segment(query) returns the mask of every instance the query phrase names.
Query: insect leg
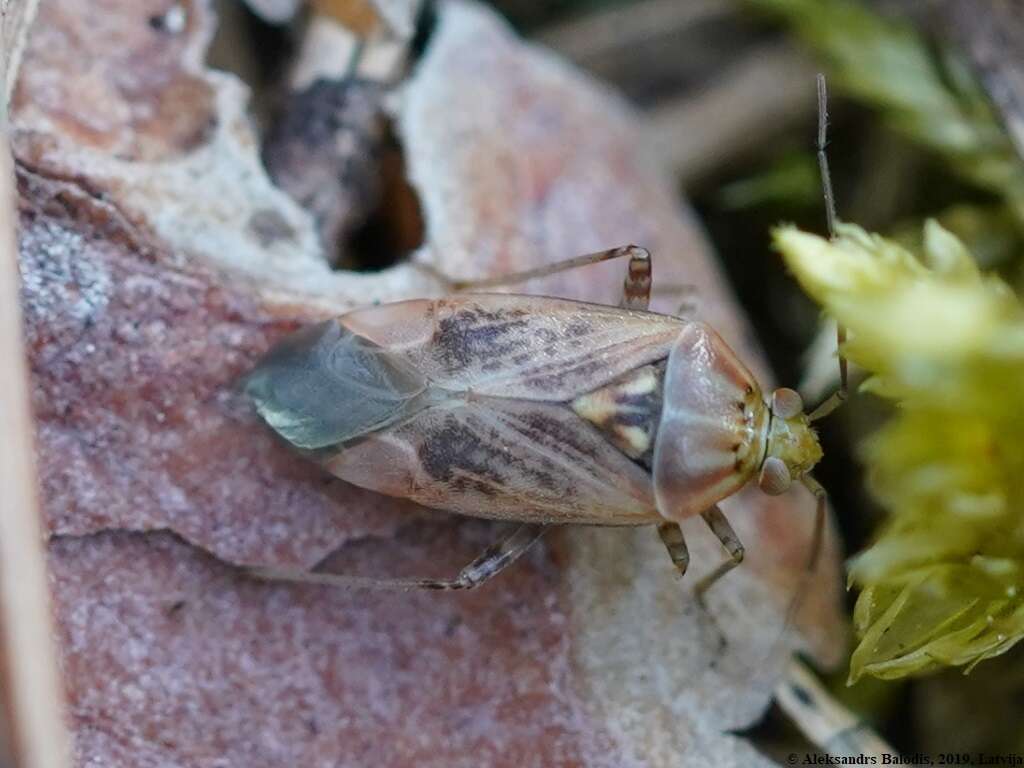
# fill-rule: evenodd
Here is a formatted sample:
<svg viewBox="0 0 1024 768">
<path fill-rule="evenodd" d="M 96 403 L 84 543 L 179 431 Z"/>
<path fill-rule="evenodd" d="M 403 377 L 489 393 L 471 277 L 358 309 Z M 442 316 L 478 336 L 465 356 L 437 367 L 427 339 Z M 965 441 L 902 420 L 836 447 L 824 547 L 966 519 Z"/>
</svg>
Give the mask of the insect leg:
<svg viewBox="0 0 1024 768">
<path fill-rule="evenodd" d="M 801 483 L 814 495 L 817 503 L 811 542 L 811 550 L 806 567 L 806 573 L 811 574 L 816 569 L 823 543 L 826 513 L 827 493 L 824 487 L 808 474 L 804 474 L 800 479 Z"/>
<path fill-rule="evenodd" d="M 700 580 L 695 590 L 698 601 L 702 603 L 707 592 L 718 580 L 742 562 L 744 555 L 744 548 L 728 521 L 716 504 L 701 514 L 702 517 L 729 553 L 729 558 Z"/>
<path fill-rule="evenodd" d="M 673 563 L 681 577 L 686 573 L 690 560 L 689 552 L 680 526 L 673 522 L 662 522 L 657 527 L 659 536 L 664 544 Z"/>
<path fill-rule="evenodd" d="M 789 632 L 813 582 L 813 577 L 816 571 L 824 541 L 825 526 L 827 506 L 827 493 L 824 487 L 807 473 L 800 477 L 800 481 L 816 499 L 816 509 L 809 553 L 805 567 L 787 605 L 783 627 L 773 645 L 772 655 L 785 644 Z"/>
<path fill-rule="evenodd" d="M 674 566 L 678 570 L 680 578 L 686 574 L 690 561 L 690 556 L 681 527 L 675 522 L 662 522 L 657 526 L 659 536 L 666 548 Z M 727 640 L 713 614 L 707 610 L 702 599 L 698 598 L 698 606 L 704 614 L 709 622 L 710 628 L 715 634 L 715 644 L 721 649 L 727 645 Z"/>
<path fill-rule="evenodd" d="M 647 310 L 650 302 L 652 283 L 652 267 L 650 253 L 645 249 L 633 247 L 628 266 L 623 288 L 623 294 L 620 307 L 628 309 Z"/>
<path fill-rule="evenodd" d="M 520 557 L 545 531 L 547 526 L 523 524 L 516 528 L 509 536 L 486 549 L 482 554 L 461 570 L 454 579 L 379 578 L 295 570 L 266 568 L 252 568 L 245 571 L 251 576 L 265 580 L 329 585 L 355 589 L 405 590 L 419 589 L 440 590 L 459 590 L 475 588 L 496 575 Z"/>
<path fill-rule="evenodd" d="M 629 245 L 602 251 L 586 254 L 536 268 L 485 278 L 472 280 L 459 280 L 451 278 L 430 265 L 419 263 L 417 267 L 429 273 L 442 282 L 453 292 L 482 289 L 514 284 L 585 266 L 618 258 L 629 257 L 631 265 L 636 261 L 643 261 L 647 263 L 648 287 L 650 274 L 650 254 L 647 250 L 634 245 Z M 630 280 L 627 273 L 627 285 Z"/>
</svg>

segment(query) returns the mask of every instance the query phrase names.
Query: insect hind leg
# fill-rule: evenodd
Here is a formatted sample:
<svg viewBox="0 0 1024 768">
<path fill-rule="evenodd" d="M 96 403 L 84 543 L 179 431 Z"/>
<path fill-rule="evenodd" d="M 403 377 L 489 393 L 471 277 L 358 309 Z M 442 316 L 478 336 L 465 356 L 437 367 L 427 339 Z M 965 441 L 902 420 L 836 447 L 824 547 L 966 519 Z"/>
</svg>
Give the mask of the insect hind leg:
<svg viewBox="0 0 1024 768">
<path fill-rule="evenodd" d="M 285 569 L 263 568 L 250 568 L 245 570 L 248 575 L 262 580 L 335 586 L 351 589 L 367 589 L 405 591 L 419 589 L 443 591 L 473 589 L 488 581 L 513 563 L 539 539 L 549 526 L 521 524 L 507 537 L 487 548 L 483 553 L 462 569 L 456 577 L 450 579 L 379 578 Z"/>
</svg>

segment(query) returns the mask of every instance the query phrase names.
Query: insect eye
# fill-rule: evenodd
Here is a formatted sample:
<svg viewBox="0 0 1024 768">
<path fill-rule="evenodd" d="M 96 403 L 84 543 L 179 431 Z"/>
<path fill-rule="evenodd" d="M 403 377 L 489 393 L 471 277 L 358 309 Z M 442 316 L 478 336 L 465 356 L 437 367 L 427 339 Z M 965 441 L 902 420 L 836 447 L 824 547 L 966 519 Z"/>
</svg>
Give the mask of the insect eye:
<svg viewBox="0 0 1024 768">
<path fill-rule="evenodd" d="M 773 392 L 771 408 L 775 415 L 783 419 L 790 419 L 802 413 L 804 409 L 802 398 L 795 390 L 787 388 L 779 388 Z"/>
<path fill-rule="evenodd" d="M 778 457 L 770 456 L 763 463 L 758 481 L 760 489 L 768 495 L 779 495 L 786 492 L 789 488 L 791 483 L 790 473 L 784 461 Z"/>
</svg>

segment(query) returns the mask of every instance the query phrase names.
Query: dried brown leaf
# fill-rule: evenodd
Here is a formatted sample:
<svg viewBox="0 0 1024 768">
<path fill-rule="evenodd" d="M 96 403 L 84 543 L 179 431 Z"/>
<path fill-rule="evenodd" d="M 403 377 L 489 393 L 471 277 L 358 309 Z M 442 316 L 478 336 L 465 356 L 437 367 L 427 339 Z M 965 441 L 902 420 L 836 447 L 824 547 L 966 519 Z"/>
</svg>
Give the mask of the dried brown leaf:
<svg viewBox="0 0 1024 768">
<path fill-rule="evenodd" d="M 273 441 L 238 399 L 236 381 L 268 345 L 297 325 L 365 302 L 436 294 L 440 287 L 409 263 L 373 275 L 333 272 L 324 260 L 310 217 L 267 180 L 245 112 L 245 89 L 229 76 L 206 71 L 201 58 L 213 24 L 204 5 L 190 5 L 181 35 L 162 33 L 147 22 L 162 4 L 112 3 L 100 24 L 82 0 L 57 0 L 45 6 L 29 46 L 14 113 L 21 199 L 21 255 L 45 507 L 78 759 L 113 765 L 263 765 L 374 762 L 385 765 L 767 765 L 746 741 L 725 732 L 749 724 L 764 708 L 784 656 L 765 664 L 806 552 L 811 517 L 809 500 L 745 493 L 724 505 L 747 547 L 748 563 L 714 591 L 712 608 L 732 642 L 729 658 L 710 668 L 716 637 L 687 599 L 652 531 L 574 530 L 552 538 L 506 576 L 477 592 L 456 596 L 351 594 L 244 580 L 229 564 L 311 565 L 332 551 L 345 569 L 385 574 L 397 562 L 411 573 L 451 573 L 496 533 L 488 523 L 460 523 L 333 481 Z M 426 243 L 413 257 L 463 277 L 525 267 L 612 244 L 640 242 L 655 250 L 657 280 L 698 286 L 702 312 L 766 380 L 762 364 L 695 223 L 642 143 L 636 119 L 619 99 L 542 51 L 522 44 L 490 13 L 468 3 L 448 3 L 424 59 L 397 99 L 395 122 L 426 221 Z M 836 550 L 832 547 L 800 626 L 821 657 L 835 658 L 840 634 Z M 532 291 L 612 301 L 621 281 L 622 264 L 531 284 Z M 706 533 L 693 532 L 694 573 L 706 572 L 723 554 Z"/>
</svg>

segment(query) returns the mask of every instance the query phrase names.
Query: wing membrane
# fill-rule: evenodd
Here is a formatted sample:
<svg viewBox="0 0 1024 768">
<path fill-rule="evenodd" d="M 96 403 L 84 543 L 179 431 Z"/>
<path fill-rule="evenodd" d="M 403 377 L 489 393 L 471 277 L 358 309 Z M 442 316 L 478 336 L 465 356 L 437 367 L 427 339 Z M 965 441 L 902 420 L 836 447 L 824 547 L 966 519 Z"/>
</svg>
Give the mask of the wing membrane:
<svg viewBox="0 0 1024 768">
<path fill-rule="evenodd" d="M 246 382 L 246 391 L 267 423 L 293 444 L 303 449 L 320 449 L 383 428 L 406 417 L 420 407 L 427 390 L 426 380 L 402 358 L 363 337 L 353 334 L 336 321 L 327 321 L 293 335 L 274 348 L 249 376 Z"/>
</svg>

